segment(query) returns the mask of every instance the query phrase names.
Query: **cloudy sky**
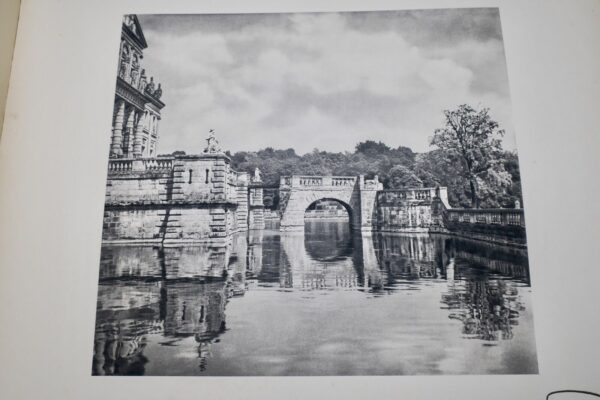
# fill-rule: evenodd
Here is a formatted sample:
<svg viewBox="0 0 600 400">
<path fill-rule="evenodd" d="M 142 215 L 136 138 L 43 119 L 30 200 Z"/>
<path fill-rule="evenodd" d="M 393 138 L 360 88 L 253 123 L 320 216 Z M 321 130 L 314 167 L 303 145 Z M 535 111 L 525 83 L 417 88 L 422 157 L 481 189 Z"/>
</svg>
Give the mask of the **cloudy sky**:
<svg viewBox="0 0 600 400">
<path fill-rule="evenodd" d="M 465 103 L 480 107 L 489 107 L 493 116 L 507 132 L 504 141 L 504 148 L 515 149 L 514 132 L 510 118 L 509 90 L 498 9 L 457 9 L 443 10 L 342 13 L 213 15 L 139 15 L 149 47 L 145 51 L 143 67 L 163 85 L 163 100 L 166 104 L 160 128 L 159 154 L 181 149 L 189 153 L 201 152 L 209 129 L 214 128 L 223 148 L 231 151 L 256 150 L 267 147 L 296 149 L 300 155 L 315 148 L 331 151 L 352 151 L 357 142 L 369 139 L 384 142 L 391 146 L 409 146 L 415 151 L 426 151 L 435 128 L 443 126 L 443 110 Z"/>
</svg>

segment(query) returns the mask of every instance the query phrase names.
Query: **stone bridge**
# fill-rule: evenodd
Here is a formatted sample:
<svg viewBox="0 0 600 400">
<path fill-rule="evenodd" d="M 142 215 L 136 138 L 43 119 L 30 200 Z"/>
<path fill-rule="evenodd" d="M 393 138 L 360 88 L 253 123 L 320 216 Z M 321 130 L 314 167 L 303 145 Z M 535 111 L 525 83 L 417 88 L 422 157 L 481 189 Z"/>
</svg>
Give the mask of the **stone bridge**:
<svg viewBox="0 0 600 400">
<path fill-rule="evenodd" d="M 352 228 L 356 230 L 365 231 L 373 231 L 373 222 L 376 214 L 375 207 L 377 191 L 384 189 L 376 177 L 372 180 L 365 180 L 364 176 L 304 176 L 295 175 L 291 176 L 283 176 L 280 181 L 281 211 L 281 231 L 304 231 L 304 216 L 307 209 L 312 203 L 321 200 L 335 200 L 342 204 L 347 210 Z"/>
</svg>

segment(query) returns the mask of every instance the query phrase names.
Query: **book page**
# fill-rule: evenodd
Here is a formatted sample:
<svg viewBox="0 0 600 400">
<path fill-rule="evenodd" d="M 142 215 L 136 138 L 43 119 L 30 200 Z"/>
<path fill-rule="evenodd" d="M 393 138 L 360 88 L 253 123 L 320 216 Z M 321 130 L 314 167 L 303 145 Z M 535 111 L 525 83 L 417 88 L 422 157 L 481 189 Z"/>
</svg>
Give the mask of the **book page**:
<svg viewBox="0 0 600 400">
<path fill-rule="evenodd" d="M 448 2 L 298 3 L 244 2 L 97 3 L 29 1 L 22 4 L 0 160 L 1 387 L 5 398 L 167 398 L 226 397 L 275 398 L 376 397 L 391 398 L 591 399 L 599 392 L 597 291 L 596 242 L 600 235 L 596 222 L 598 123 L 600 57 L 593 47 L 600 31 L 598 3 Z"/>
</svg>

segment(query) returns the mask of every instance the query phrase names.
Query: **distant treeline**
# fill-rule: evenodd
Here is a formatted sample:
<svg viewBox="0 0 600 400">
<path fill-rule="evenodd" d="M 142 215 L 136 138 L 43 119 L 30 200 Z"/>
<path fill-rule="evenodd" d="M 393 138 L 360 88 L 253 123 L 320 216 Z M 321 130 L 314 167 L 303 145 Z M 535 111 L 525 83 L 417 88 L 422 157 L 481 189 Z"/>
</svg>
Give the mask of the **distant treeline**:
<svg viewBox="0 0 600 400">
<path fill-rule="evenodd" d="M 254 152 L 238 152 L 234 154 L 226 153 L 231 157 L 233 168 L 253 174 L 256 167 L 260 169 L 263 182 L 267 185 L 279 185 L 280 176 L 291 175 L 330 175 L 353 176 L 361 174 L 371 178 L 377 175 L 386 189 L 446 186 L 448 190 L 450 204 L 455 207 L 471 207 L 471 191 L 464 165 L 456 158 L 441 150 L 434 150 L 424 153 L 416 153 L 407 147 L 392 148 L 383 143 L 369 140 L 356 145 L 354 152 L 336 153 L 316 150 L 300 156 L 293 149 L 279 150 L 268 148 Z M 516 200 L 522 201 L 518 159 L 515 153 L 507 151 L 494 152 L 494 166 L 477 177 L 477 195 L 480 207 L 491 208 L 501 207 L 506 208 L 513 207 Z"/>
</svg>

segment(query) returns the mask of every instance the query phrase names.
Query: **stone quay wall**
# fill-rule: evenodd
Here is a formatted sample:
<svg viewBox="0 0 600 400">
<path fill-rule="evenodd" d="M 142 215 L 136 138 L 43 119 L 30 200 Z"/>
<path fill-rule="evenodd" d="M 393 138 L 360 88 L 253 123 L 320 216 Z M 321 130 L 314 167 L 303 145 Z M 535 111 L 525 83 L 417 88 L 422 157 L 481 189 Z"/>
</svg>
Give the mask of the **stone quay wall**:
<svg viewBox="0 0 600 400">
<path fill-rule="evenodd" d="M 499 244 L 506 244 L 525 248 L 526 242 L 525 221 L 522 209 L 452 209 L 448 203 L 447 188 L 435 188 L 410 189 L 394 190 L 382 190 L 377 193 L 377 198 L 375 230 L 382 232 L 390 232 L 409 233 L 413 232 L 434 233 L 444 233 L 477 240 Z"/>
<path fill-rule="evenodd" d="M 103 230 L 103 242 L 145 242 L 170 243 L 213 241 L 228 238 L 232 233 L 248 230 L 248 174 L 235 172 L 230 167 L 230 159 L 222 153 L 190 155 L 172 157 L 121 159 L 110 160 L 109 162 Z"/>
<path fill-rule="evenodd" d="M 395 190 L 383 190 L 378 192 L 376 199 L 377 204 L 376 209 L 377 213 L 375 222 L 376 230 L 384 232 L 428 232 L 431 228 L 440 225 L 440 220 L 439 215 L 434 205 L 434 200 L 437 199 L 443 203 L 448 203 L 447 196 L 447 188 L 431 188 L 407 189 Z"/>
<path fill-rule="evenodd" d="M 507 244 L 522 247 L 526 247 L 526 235 L 524 214 L 523 209 L 447 209 L 442 212 L 444 230 L 455 235 L 500 244 Z"/>
</svg>

